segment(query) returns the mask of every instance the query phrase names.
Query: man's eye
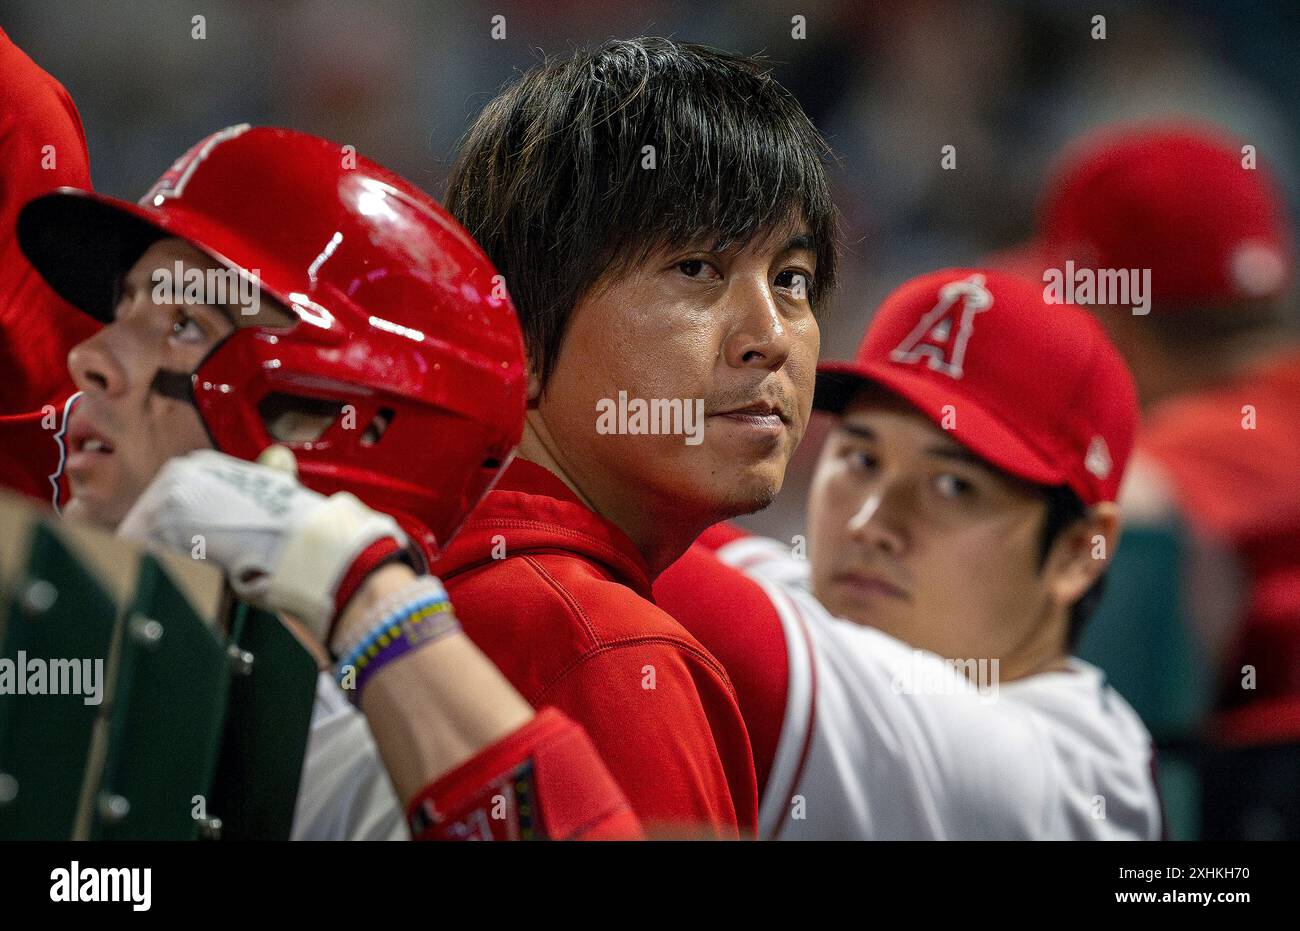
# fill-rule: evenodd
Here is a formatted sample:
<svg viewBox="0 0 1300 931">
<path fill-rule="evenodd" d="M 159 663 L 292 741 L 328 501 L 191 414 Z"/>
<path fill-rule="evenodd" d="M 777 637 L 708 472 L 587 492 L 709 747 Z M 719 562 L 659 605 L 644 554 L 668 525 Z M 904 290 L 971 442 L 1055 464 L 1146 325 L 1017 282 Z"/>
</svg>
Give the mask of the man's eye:
<svg viewBox="0 0 1300 931">
<path fill-rule="evenodd" d="M 811 293 L 812 285 L 812 279 L 810 275 L 801 271 L 793 269 L 787 269 L 778 274 L 775 283 L 777 287 L 789 290 L 798 298 L 807 299 Z"/>
<path fill-rule="evenodd" d="M 874 471 L 877 465 L 877 460 L 875 456 L 862 450 L 851 450 L 846 454 L 846 458 L 852 470 L 860 472 L 869 472 Z"/>
<path fill-rule="evenodd" d="M 720 277 L 716 270 L 711 264 L 704 260 L 700 259 L 689 259 L 678 262 L 676 268 L 688 277 L 695 278 L 700 276 L 700 272 L 709 271 L 713 273 L 712 275 L 704 275 L 705 278 L 716 277 Z"/>
<path fill-rule="evenodd" d="M 208 336 L 195 319 L 178 310 L 172 328 L 172 337 L 180 342 L 191 343 L 204 342 Z"/>
<path fill-rule="evenodd" d="M 950 473 L 945 473 L 938 476 L 935 481 L 936 487 L 942 497 L 953 499 L 970 498 L 974 493 L 975 489 L 973 483 Z"/>
</svg>

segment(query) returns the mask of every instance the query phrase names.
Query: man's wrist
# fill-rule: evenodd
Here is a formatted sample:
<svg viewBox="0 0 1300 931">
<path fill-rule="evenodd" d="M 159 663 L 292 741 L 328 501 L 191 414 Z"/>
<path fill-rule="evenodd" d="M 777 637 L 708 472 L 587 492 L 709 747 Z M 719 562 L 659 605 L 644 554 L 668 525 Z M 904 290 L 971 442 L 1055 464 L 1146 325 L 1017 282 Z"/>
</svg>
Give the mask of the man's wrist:
<svg viewBox="0 0 1300 931">
<path fill-rule="evenodd" d="M 371 573 L 348 603 L 337 623 L 327 646 L 334 655 L 339 655 L 339 648 L 355 641 L 366 633 L 365 628 L 372 623 L 374 610 L 378 604 L 394 593 L 410 585 L 417 577 L 413 569 L 403 562 L 390 562 Z"/>
<path fill-rule="evenodd" d="M 331 647 L 338 660 L 335 666 L 336 680 L 352 702 L 359 705 L 366 685 L 382 670 L 407 655 L 459 631 L 460 627 L 441 582 L 434 576 L 422 574 L 396 590 L 384 595 L 370 607 L 368 619 L 349 624 L 350 639 L 332 641 Z M 358 636 L 350 632 L 364 631 Z"/>
</svg>

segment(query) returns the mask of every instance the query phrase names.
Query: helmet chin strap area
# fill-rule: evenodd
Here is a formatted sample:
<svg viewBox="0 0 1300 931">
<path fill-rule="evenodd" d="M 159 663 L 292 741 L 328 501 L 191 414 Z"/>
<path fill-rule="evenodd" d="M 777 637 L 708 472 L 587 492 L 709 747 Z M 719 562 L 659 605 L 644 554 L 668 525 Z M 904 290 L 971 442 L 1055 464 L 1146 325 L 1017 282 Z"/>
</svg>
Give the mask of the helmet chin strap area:
<svg viewBox="0 0 1300 931">
<path fill-rule="evenodd" d="M 190 373 L 184 373 L 163 369 L 159 369 L 151 382 L 150 389 L 153 393 L 197 407 L 193 394 L 194 375 Z"/>
</svg>

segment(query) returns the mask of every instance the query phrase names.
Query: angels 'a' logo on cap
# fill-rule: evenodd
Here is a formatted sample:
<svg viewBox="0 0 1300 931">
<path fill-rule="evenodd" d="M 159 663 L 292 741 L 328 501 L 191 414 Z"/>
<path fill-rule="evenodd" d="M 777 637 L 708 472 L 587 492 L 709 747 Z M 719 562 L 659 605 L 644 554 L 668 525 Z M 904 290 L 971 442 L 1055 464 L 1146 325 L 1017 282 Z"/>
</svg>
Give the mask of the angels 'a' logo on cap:
<svg viewBox="0 0 1300 931">
<path fill-rule="evenodd" d="M 1095 435 L 1091 441 L 1084 460 L 1084 466 L 1086 470 L 1100 480 L 1105 480 L 1112 471 L 1112 462 L 1107 444 L 1101 435 Z"/>
<path fill-rule="evenodd" d="M 185 187 L 197 168 L 217 146 L 244 133 L 251 128 L 249 124 L 245 123 L 229 127 L 214 133 L 205 138 L 180 157 L 140 200 L 140 204 L 148 206 L 160 206 L 163 198 L 180 197 Z"/>
<path fill-rule="evenodd" d="M 973 274 L 968 278 L 947 283 L 939 291 L 939 300 L 933 308 L 923 315 L 914 328 L 890 355 L 891 360 L 904 363 L 913 363 L 925 358 L 930 368 L 958 379 L 962 377 L 965 351 L 972 332 L 975 315 L 993 306 L 993 296 L 985 286 L 985 275 Z"/>
</svg>

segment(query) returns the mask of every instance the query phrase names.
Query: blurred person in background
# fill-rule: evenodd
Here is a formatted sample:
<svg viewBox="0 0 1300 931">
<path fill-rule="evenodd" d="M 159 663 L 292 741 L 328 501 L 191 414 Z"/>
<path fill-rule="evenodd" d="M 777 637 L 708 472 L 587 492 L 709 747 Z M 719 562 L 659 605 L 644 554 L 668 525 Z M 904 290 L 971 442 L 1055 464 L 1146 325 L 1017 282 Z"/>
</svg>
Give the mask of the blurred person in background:
<svg viewBox="0 0 1300 931">
<path fill-rule="evenodd" d="M 75 105 L 63 86 L 35 63 L 0 28 L 0 163 L 6 171 L 0 187 L 0 303 L 0 438 L 21 436 L 33 429 L 40 431 L 44 405 L 67 398 L 68 375 L 61 361 L 68 348 L 94 331 L 94 324 L 61 299 L 39 275 L 21 251 L 13 233 L 20 208 L 30 199 L 64 185 L 89 187 L 89 160 L 84 131 Z M 43 475 L 26 491 L 40 492 Z"/>
<path fill-rule="evenodd" d="M 1221 554 L 1183 581 L 1189 615 L 1218 680 L 1203 776 L 1203 837 L 1225 839 L 1300 838 L 1300 623 L 1300 340 L 1290 295 L 1293 267 L 1293 230 L 1263 152 L 1204 123 L 1122 124 L 1085 137 L 1059 159 L 1042 198 L 1033 263 L 1062 271 L 1149 270 L 1148 312 L 1108 303 L 1094 309 L 1133 370 L 1144 412 L 1133 473 L 1123 497 L 1137 511 L 1176 510 L 1195 538 Z"/>
</svg>

